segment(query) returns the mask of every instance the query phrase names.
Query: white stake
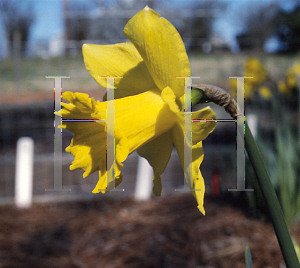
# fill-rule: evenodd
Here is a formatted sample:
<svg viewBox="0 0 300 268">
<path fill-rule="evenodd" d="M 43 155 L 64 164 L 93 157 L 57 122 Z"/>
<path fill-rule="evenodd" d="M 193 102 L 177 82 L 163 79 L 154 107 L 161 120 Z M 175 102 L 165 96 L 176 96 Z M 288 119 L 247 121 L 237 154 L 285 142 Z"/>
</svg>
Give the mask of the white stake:
<svg viewBox="0 0 300 268">
<path fill-rule="evenodd" d="M 258 119 L 257 115 L 253 114 L 249 114 L 248 116 L 247 114 L 247 119 L 249 127 L 252 133 L 254 138 L 256 138 L 257 134 L 258 120 Z"/>
<path fill-rule="evenodd" d="M 34 148 L 34 142 L 32 138 L 28 137 L 23 137 L 18 139 L 17 144 L 16 160 L 15 179 L 15 205 L 19 208 L 28 208 L 31 206 L 32 200 L 33 175 L 33 170 Z"/>
<path fill-rule="evenodd" d="M 135 200 L 141 201 L 145 201 L 150 199 L 151 194 L 152 190 L 152 181 L 153 171 L 147 160 L 145 158 L 138 156 L 138 160 L 137 175 L 135 193 L 134 198 L 135 196 Z"/>
</svg>

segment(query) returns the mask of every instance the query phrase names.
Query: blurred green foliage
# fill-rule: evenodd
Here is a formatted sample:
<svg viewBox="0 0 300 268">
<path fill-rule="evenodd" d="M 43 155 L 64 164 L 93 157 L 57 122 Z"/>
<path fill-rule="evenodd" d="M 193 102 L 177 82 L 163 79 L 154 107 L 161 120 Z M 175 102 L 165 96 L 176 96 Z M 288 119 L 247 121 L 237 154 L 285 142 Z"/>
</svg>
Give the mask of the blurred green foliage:
<svg viewBox="0 0 300 268">
<path fill-rule="evenodd" d="M 44 76 L 71 76 L 72 79 L 69 79 L 68 82 L 64 82 L 63 86 L 65 90 L 78 90 L 96 88 L 96 83 L 90 76 L 85 68 L 82 56 L 77 56 L 75 57 L 71 57 L 63 58 L 65 57 L 44 59 L 40 58 L 23 58 L 20 63 L 20 76 L 16 77 L 16 64 L 12 58 L 8 58 L 4 60 L 0 61 L 0 76 L 1 86 L 0 93 L 16 93 L 20 90 L 17 86 L 16 79 L 20 80 L 19 82 L 22 86 L 22 91 L 38 91 L 49 90 L 48 84 Z"/>
<path fill-rule="evenodd" d="M 20 63 L 20 77 L 23 91 L 36 91 L 49 90 L 45 83 L 45 76 L 71 76 L 67 83 L 63 83 L 66 90 L 86 90 L 100 88 L 85 69 L 84 62 L 81 55 L 70 57 L 64 57 L 44 59 L 42 58 L 23 58 Z M 226 89 L 229 77 L 236 76 L 243 76 L 244 72 L 244 64 L 248 57 L 248 54 L 233 54 L 229 53 L 217 54 L 211 54 L 191 53 L 189 56 L 193 76 L 201 76 L 198 82 L 218 85 Z M 16 71 L 16 64 L 12 58 L 8 58 L 4 60 L 0 60 L 0 75 L 1 87 L 0 92 L 19 92 L 15 82 L 16 78 L 15 69 Z M 290 67 L 291 57 L 278 55 L 258 54 L 259 58 L 263 60 L 271 76 L 283 78 L 283 73 Z M 300 55 L 293 58 L 295 60 L 300 59 Z"/>
<path fill-rule="evenodd" d="M 255 86 L 254 91 L 259 87 L 267 85 L 271 93 L 271 98 L 263 98 L 264 101 L 257 105 L 258 98 L 253 98 L 248 105 L 256 108 L 251 110 L 256 114 L 257 118 L 264 118 L 263 115 L 268 111 L 271 115 L 271 129 L 273 136 L 267 136 L 261 127 L 269 122 L 260 122 L 260 126 L 257 131 L 257 143 L 261 151 L 265 164 L 278 197 L 288 228 L 300 223 L 300 126 L 300 96 L 299 77 L 300 73 L 299 64 L 296 63 L 283 74 L 283 79 L 278 82 L 272 79 L 269 75 Z M 262 213 L 268 212 L 265 209 L 266 205 L 255 179 L 255 175 L 248 162 L 246 165 L 246 177 L 250 185 L 255 189 L 255 193 L 247 193 L 248 198 L 251 209 L 255 211 L 259 208 Z M 300 249 L 296 240 L 292 236 L 292 241 L 294 245 L 299 261 L 300 259 Z M 266 69 L 257 59 L 256 66 L 262 66 Z M 282 84 L 286 90 L 281 89 Z"/>
</svg>

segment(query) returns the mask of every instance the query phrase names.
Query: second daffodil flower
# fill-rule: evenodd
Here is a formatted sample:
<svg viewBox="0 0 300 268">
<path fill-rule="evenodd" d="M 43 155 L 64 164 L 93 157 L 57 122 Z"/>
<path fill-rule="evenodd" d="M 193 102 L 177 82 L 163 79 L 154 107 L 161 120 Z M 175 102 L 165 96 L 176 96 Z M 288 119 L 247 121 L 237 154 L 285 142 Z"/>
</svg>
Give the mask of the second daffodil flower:
<svg viewBox="0 0 300 268">
<path fill-rule="evenodd" d="M 148 7 L 144 9 L 131 18 L 124 28 L 124 34 L 132 42 L 109 45 L 94 45 L 84 44 L 83 53 L 86 68 L 99 85 L 105 88 L 114 88 L 114 99 L 115 116 L 114 133 L 107 133 L 115 137 L 115 186 L 119 185 L 122 180 L 121 169 L 127 156 L 135 151 L 148 160 L 154 171 L 153 181 L 154 185 L 153 191 L 156 196 L 161 194 L 161 180 L 160 176 L 164 171 L 170 158 L 174 143 L 182 165 L 184 169 L 184 124 L 185 120 L 184 113 L 180 111 L 180 98 L 184 95 L 185 79 L 175 77 L 190 77 L 190 64 L 181 37 L 172 24 Z M 84 178 L 99 169 L 99 180 L 92 193 L 106 192 L 106 171 L 111 168 L 106 166 L 106 122 L 64 122 L 62 126 L 75 134 L 66 150 L 75 157 L 70 169 L 82 169 Z M 197 200 L 199 210 L 204 214 L 203 200 L 205 188 L 204 181 L 199 168 L 204 156 L 202 142 L 215 127 L 216 123 L 208 121 L 216 119 L 215 113 L 209 107 L 192 113 L 192 119 L 198 119 L 192 126 L 192 162 L 189 167 L 192 172 L 188 183 L 193 193 Z M 64 119 L 107 119 L 107 101 L 99 102 L 82 93 L 65 92 L 61 97 L 69 103 L 62 103 L 63 107 L 60 113 Z M 106 77 L 122 77 L 122 79 L 115 79 L 114 85 L 108 85 Z"/>
</svg>

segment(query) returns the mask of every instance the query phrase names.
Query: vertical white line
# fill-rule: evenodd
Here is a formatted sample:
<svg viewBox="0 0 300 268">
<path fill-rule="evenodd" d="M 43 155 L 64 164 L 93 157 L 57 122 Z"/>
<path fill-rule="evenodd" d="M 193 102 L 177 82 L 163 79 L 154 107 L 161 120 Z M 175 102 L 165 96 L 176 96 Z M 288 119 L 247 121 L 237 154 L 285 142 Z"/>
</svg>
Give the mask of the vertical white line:
<svg viewBox="0 0 300 268">
<path fill-rule="evenodd" d="M 54 189 L 57 190 L 61 190 L 62 188 L 62 134 L 62 129 L 60 128 L 62 119 L 60 115 L 55 115 L 55 129 L 54 150 Z M 55 101 L 55 111 L 58 112 L 61 108 L 61 102 L 62 82 L 61 77 L 55 77 L 54 83 Z"/>
<path fill-rule="evenodd" d="M 244 190 L 245 188 L 245 156 L 244 149 L 245 151 L 244 138 L 244 114 L 245 116 L 244 109 L 244 78 L 237 78 L 237 103 L 239 108 L 242 115 L 237 117 L 237 190 Z"/>
<path fill-rule="evenodd" d="M 71 189 L 63 189 L 62 186 L 62 129 L 61 127 L 62 119 L 60 115 L 55 115 L 55 121 L 54 125 L 55 129 L 54 148 L 54 189 L 45 189 L 45 191 L 71 191 Z M 61 76 L 46 76 L 46 78 L 54 78 L 54 83 L 55 105 L 55 112 L 58 112 L 61 108 L 62 83 L 62 78 L 69 78 L 71 77 Z"/>
<path fill-rule="evenodd" d="M 175 189 L 175 191 L 191 191 L 189 190 L 196 191 L 201 189 L 192 189 L 192 135 L 192 131 L 191 108 L 192 104 L 191 95 L 191 79 L 194 78 L 201 78 L 199 77 L 175 77 L 178 78 L 184 78 L 185 80 L 184 103 L 184 115 L 185 119 L 184 142 L 184 177 L 185 177 L 183 189 Z"/>
<path fill-rule="evenodd" d="M 192 164 L 191 166 L 192 160 L 192 137 L 191 116 L 191 78 L 189 77 L 185 77 L 185 96 L 184 101 L 185 107 L 184 111 L 185 121 L 184 145 L 184 168 L 185 180 L 190 188 L 191 188 L 192 184 Z M 183 188 L 187 188 L 185 184 Z"/>
<path fill-rule="evenodd" d="M 107 191 L 111 190 L 115 188 L 114 182 L 115 178 L 115 143 L 114 132 L 115 116 L 114 95 L 114 77 L 107 77 L 107 122 L 106 121 L 107 131 L 107 177 L 106 175 L 107 181 Z M 110 90 L 108 90 L 109 88 L 113 88 Z"/>
<path fill-rule="evenodd" d="M 237 104 L 240 111 L 241 115 L 237 117 L 237 188 L 235 189 L 228 189 L 228 191 L 253 191 L 253 189 L 246 189 L 245 178 L 245 152 L 244 129 L 245 121 L 244 100 L 244 79 L 247 78 L 253 78 L 251 77 L 229 77 L 232 78 L 236 78 L 237 80 Z"/>
</svg>

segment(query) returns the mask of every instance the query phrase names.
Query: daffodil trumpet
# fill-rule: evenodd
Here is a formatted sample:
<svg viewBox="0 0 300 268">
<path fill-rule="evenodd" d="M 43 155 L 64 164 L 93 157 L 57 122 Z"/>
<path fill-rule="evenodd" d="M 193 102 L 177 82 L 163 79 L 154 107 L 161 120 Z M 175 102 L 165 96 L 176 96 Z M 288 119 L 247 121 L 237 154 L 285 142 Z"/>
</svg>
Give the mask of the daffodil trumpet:
<svg viewBox="0 0 300 268">
<path fill-rule="evenodd" d="M 114 166 L 115 186 L 119 185 L 122 180 L 121 168 L 128 155 L 136 151 L 141 156 L 147 159 L 154 171 L 153 182 L 153 192 L 156 196 L 161 194 L 161 175 L 164 171 L 170 158 L 174 145 L 178 153 L 181 165 L 184 171 L 187 182 L 198 203 L 198 209 L 205 215 L 203 203 L 205 188 L 204 180 L 199 168 L 204 156 L 202 142 L 214 129 L 216 125 L 216 115 L 210 107 L 190 113 L 190 131 L 185 131 L 185 120 L 187 113 L 182 111 L 181 99 L 185 92 L 185 80 L 177 77 L 190 77 L 190 66 L 183 42 L 179 34 L 172 24 L 148 7 L 146 7 L 130 19 L 124 29 L 124 34 L 131 42 L 109 45 L 83 45 L 83 55 L 86 68 L 99 85 L 105 88 L 114 90 L 114 100 L 99 102 L 82 93 L 63 92 L 62 98 L 69 103 L 62 103 L 61 116 L 66 119 L 89 119 L 97 122 L 63 122 L 62 127 L 74 133 L 71 143 L 65 150 L 75 157 L 69 169 L 84 169 L 83 178 L 99 170 L 99 180 L 92 193 L 107 192 L 108 187 L 106 177 L 108 172 L 112 167 L 106 164 L 106 144 L 107 136 L 113 136 L 115 140 L 115 162 Z M 110 102 L 114 102 L 114 127 L 111 132 L 107 127 L 107 107 Z M 184 141 L 188 132 L 191 136 L 190 143 L 186 145 L 191 149 L 191 162 L 184 166 Z M 115 83 L 108 83 L 107 77 L 122 77 L 122 79 L 115 79 Z M 203 101 L 204 95 L 198 99 Z"/>
</svg>

